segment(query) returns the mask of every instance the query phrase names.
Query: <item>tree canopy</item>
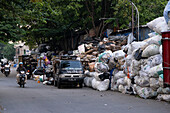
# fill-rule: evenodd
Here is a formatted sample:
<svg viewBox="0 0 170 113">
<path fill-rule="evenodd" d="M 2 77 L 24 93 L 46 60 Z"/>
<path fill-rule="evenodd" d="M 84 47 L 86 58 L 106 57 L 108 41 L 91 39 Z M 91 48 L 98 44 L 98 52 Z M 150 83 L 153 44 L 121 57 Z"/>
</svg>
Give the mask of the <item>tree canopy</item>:
<svg viewBox="0 0 170 113">
<path fill-rule="evenodd" d="M 113 29 L 122 29 L 129 28 L 129 24 L 131 21 L 132 9 L 129 0 L 0 0 L 0 40 L 6 42 L 10 40 L 15 41 L 22 40 L 26 42 L 31 48 L 42 43 L 48 42 L 52 42 L 52 43 L 56 42 L 61 39 L 69 39 L 73 37 L 80 32 L 84 32 L 88 33 L 90 29 L 94 29 L 97 37 L 101 37 L 104 30 L 109 27 Z M 154 19 L 163 15 L 163 11 L 168 1 L 162 0 L 149 0 L 145 1 L 141 0 L 132 0 L 138 8 L 140 13 L 140 25 L 146 24 L 148 22 Z M 102 19 L 100 18 L 111 18 L 109 19 Z M 134 10 L 134 16 L 136 13 Z"/>
</svg>

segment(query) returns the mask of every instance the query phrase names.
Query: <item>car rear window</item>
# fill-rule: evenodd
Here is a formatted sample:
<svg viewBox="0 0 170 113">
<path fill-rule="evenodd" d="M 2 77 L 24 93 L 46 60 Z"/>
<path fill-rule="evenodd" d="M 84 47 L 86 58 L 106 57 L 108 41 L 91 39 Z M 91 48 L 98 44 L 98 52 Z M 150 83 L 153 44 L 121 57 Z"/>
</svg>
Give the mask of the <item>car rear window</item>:
<svg viewBox="0 0 170 113">
<path fill-rule="evenodd" d="M 80 68 L 78 69 L 82 68 L 81 62 L 79 61 L 61 61 L 61 68 L 70 69 L 71 68 L 75 68 L 73 69 L 77 68 L 76 69 Z"/>
</svg>

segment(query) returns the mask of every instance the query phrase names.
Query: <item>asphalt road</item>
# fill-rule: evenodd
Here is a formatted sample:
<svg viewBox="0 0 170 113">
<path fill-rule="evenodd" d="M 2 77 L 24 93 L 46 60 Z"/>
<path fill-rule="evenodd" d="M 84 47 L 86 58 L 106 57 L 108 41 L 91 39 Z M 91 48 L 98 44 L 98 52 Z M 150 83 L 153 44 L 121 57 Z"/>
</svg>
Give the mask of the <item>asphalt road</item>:
<svg viewBox="0 0 170 113">
<path fill-rule="evenodd" d="M 0 77 L 0 113 L 170 113 L 170 104 L 165 102 L 154 100 L 148 99 L 150 100 L 145 100 L 140 98 L 111 91 L 101 92 L 88 88 L 85 87 L 81 89 L 79 88 L 58 89 L 58 88 L 52 86 L 42 85 L 42 83 L 38 84 L 38 83 L 32 80 L 28 80 L 27 83 L 26 88 L 21 88 L 16 84 L 15 73 L 14 69 L 12 73 L 7 79 L 1 72 Z"/>
</svg>

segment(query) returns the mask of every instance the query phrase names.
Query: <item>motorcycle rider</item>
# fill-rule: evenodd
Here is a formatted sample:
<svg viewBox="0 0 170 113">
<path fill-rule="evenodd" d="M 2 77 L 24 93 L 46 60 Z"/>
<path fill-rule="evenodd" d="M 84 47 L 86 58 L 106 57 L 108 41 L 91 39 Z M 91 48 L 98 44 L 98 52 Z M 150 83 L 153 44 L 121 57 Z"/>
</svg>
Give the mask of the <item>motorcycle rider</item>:
<svg viewBox="0 0 170 113">
<path fill-rule="evenodd" d="M 8 60 L 6 64 L 5 63 L 5 68 L 9 68 L 9 73 L 10 71 L 10 66 Z"/>
<path fill-rule="evenodd" d="M 17 71 L 17 77 L 16 75 L 17 81 L 18 84 L 20 81 L 20 77 L 21 71 L 25 71 L 26 74 L 26 70 L 27 71 L 23 65 L 23 62 L 21 62 L 20 61 L 19 66 L 16 71 Z M 27 77 L 25 74 L 25 82 L 26 84 Z"/>
</svg>

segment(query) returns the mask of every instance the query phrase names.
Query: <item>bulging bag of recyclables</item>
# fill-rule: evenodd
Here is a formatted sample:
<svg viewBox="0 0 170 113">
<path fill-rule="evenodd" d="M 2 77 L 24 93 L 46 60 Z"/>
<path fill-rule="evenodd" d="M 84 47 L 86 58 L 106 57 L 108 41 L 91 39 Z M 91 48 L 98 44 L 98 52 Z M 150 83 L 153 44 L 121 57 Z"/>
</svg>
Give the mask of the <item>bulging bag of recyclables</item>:
<svg viewBox="0 0 170 113">
<path fill-rule="evenodd" d="M 151 68 L 158 65 L 162 63 L 162 55 L 158 54 L 159 55 L 156 55 L 149 57 L 147 61 L 147 65 L 151 66 L 149 67 Z"/>
<path fill-rule="evenodd" d="M 156 35 L 152 37 L 145 40 L 143 41 L 146 42 L 150 45 L 152 44 L 161 45 L 161 41 L 162 37 L 161 35 Z"/>
<path fill-rule="evenodd" d="M 142 98 L 146 99 L 150 98 L 155 97 L 157 96 L 157 92 L 148 87 L 143 87 L 143 88 L 139 86 L 136 86 L 135 89 L 138 95 Z"/>
<path fill-rule="evenodd" d="M 159 17 L 155 19 L 148 23 L 147 24 L 148 27 L 153 30 L 160 21 L 164 21 L 164 17 Z"/>
<path fill-rule="evenodd" d="M 140 86 L 143 87 L 148 87 L 150 85 L 149 78 L 150 77 L 142 77 L 136 76 L 135 79 L 135 83 Z"/>
<path fill-rule="evenodd" d="M 154 90 L 156 91 L 160 86 L 159 85 L 159 78 L 150 78 L 150 87 Z"/>
<path fill-rule="evenodd" d="M 113 55 L 113 58 L 121 59 L 125 57 L 125 52 L 124 54 L 123 50 L 120 50 L 113 52 L 112 57 Z"/>
<path fill-rule="evenodd" d="M 155 32 L 152 32 L 147 35 L 150 37 L 150 38 L 154 36 L 159 35 Z"/>
<path fill-rule="evenodd" d="M 124 78 L 126 76 L 123 71 L 120 71 L 114 75 L 114 79 L 117 80 L 121 78 Z"/>
<path fill-rule="evenodd" d="M 99 55 L 98 61 L 100 62 L 107 63 L 108 63 L 112 53 L 111 51 L 107 51 Z"/>
<path fill-rule="evenodd" d="M 157 93 L 160 94 L 170 94 L 170 88 L 168 87 L 164 88 L 160 87 L 157 89 Z"/>
<path fill-rule="evenodd" d="M 92 87 L 92 80 L 95 78 L 91 77 L 85 77 L 84 80 L 84 84 L 89 87 Z"/>
<path fill-rule="evenodd" d="M 142 55 L 142 57 L 149 57 L 154 55 L 159 54 L 159 46 L 154 44 L 152 44 L 148 46 L 143 50 Z"/>
<path fill-rule="evenodd" d="M 170 102 L 170 94 L 159 94 L 157 97 L 158 100 L 163 100 L 169 102 Z"/>
<path fill-rule="evenodd" d="M 161 34 L 161 32 L 163 32 L 168 30 L 168 26 L 165 19 L 164 20 L 164 21 L 159 22 L 153 30 L 158 33 Z"/>
<path fill-rule="evenodd" d="M 160 32 L 167 31 L 168 27 L 168 26 L 164 17 L 159 17 L 157 18 L 152 21 L 148 23 L 147 24 L 149 28 L 160 34 L 162 33 Z"/>
<path fill-rule="evenodd" d="M 107 72 L 108 72 L 109 68 L 107 64 L 106 63 L 98 62 L 94 65 L 96 66 L 94 67 L 96 72 L 100 73 Z"/>
<path fill-rule="evenodd" d="M 159 78 L 159 76 L 158 72 L 163 70 L 162 64 L 161 64 L 159 65 L 158 65 L 154 67 L 152 67 L 149 71 L 149 77 Z"/>
<path fill-rule="evenodd" d="M 109 81 L 110 83 L 109 79 L 105 79 L 104 81 L 98 81 L 95 79 L 93 79 L 92 82 L 92 86 L 93 88 L 98 90 L 101 91 L 106 91 L 109 87 Z"/>
<path fill-rule="evenodd" d="M 132 53 L 133 51 L 138 49 L 141 48 L 142 48 L 148 45 L 148 43 L 143 41 L 139 42 L 132 42 L 131 45 L 131 49 Z"/>
</svg>

